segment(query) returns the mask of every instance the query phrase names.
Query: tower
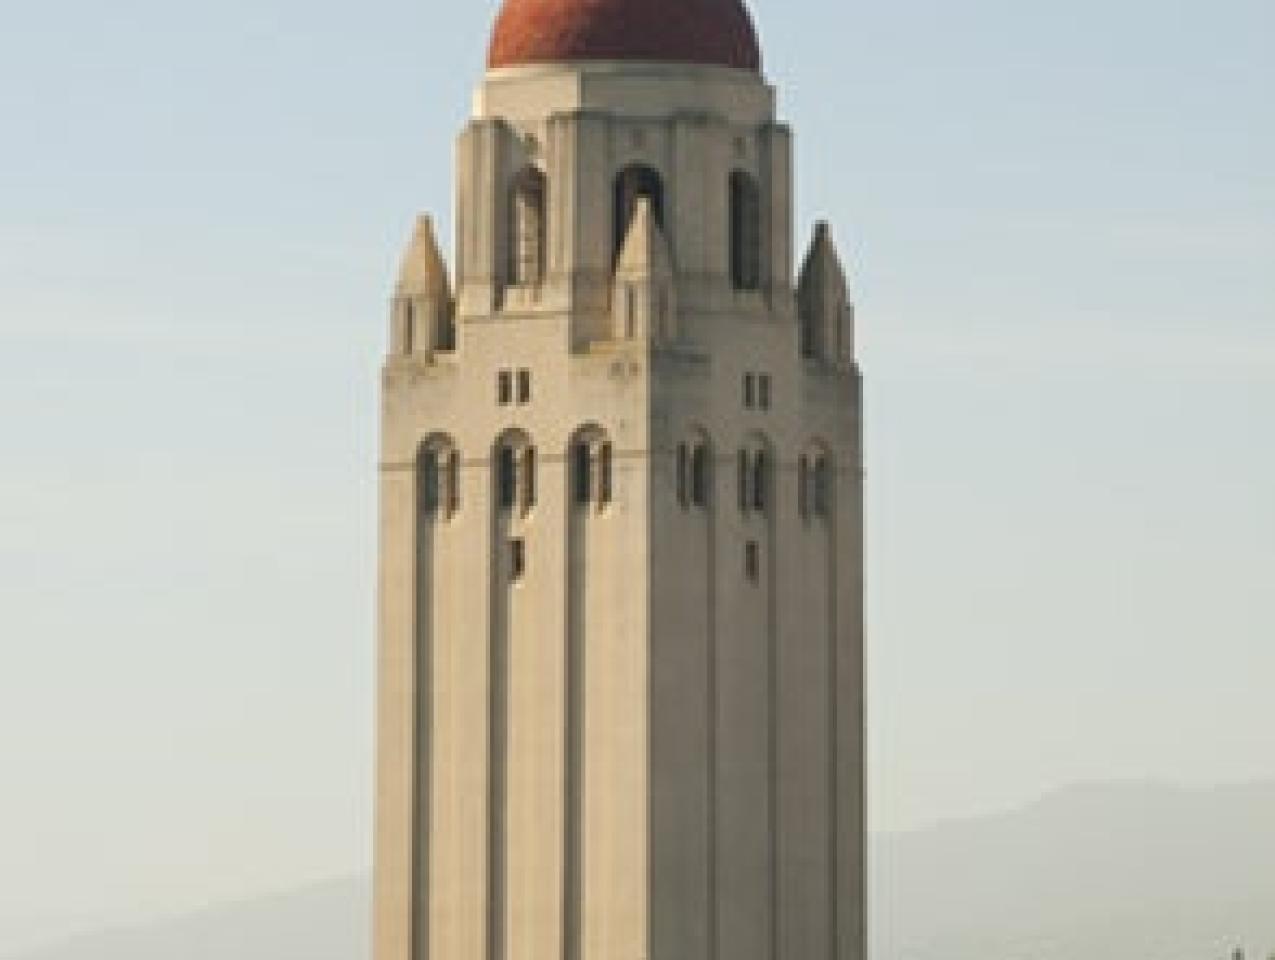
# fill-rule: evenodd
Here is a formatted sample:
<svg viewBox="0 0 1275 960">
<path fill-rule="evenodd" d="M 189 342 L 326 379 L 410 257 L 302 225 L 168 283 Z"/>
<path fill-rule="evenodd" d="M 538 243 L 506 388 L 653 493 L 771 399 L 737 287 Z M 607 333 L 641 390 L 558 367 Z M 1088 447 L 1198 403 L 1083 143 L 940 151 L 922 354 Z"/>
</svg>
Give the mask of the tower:
<svg viewBox="0 0 1275 960">
<path fill-rule="evenodd" d="M 863 960 L 864 854 L 860 384 L 846 280 L 827 226 L 819 226 L 798 275 L 793 276 L 791 133 L 779 120 L 752 23 L 740 0 L 506 0 L 490 44 L 488 66 L 457 148 L 455 268 L 450 277 L 428 219 L 418 222 L 393 299 L 382 411 L 375 960 Z"/>
</svg>

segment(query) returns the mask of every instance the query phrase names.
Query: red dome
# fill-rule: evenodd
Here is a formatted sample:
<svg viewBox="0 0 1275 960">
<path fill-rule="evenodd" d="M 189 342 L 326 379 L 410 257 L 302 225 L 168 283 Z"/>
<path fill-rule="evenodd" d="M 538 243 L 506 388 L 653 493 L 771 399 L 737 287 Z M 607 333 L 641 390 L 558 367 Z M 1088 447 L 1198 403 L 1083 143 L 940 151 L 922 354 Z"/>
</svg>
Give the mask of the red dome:
<svg viewBox="0 0 1275 960">
<path fill-rule="evenodd" d="M 493 31 L 487 62 L 493 68 L 539 63 L 590 60 L 632 60 L 717 65 L 760 72 L 761 56 L 757 35 L 742 0 L 506 0 Z"/>
</svg>

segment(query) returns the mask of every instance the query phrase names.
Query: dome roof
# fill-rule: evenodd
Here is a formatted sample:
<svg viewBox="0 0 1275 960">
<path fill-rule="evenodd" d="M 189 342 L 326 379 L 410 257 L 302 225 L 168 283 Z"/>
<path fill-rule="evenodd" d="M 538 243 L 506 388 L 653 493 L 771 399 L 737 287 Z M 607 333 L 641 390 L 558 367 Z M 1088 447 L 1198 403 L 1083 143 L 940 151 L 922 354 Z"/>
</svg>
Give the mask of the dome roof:
<svg viewBox="0 0 1275 960">
<path fill-rule="evenodd" d="M 488 54 L 488 66 L 494 68 L 540 63 L 591 60 L 628 60 L 717 65 L 760 72 L 761 56 L 757 35 L 742 0 L 506 0 L 495 25 Z"/>
</svg>

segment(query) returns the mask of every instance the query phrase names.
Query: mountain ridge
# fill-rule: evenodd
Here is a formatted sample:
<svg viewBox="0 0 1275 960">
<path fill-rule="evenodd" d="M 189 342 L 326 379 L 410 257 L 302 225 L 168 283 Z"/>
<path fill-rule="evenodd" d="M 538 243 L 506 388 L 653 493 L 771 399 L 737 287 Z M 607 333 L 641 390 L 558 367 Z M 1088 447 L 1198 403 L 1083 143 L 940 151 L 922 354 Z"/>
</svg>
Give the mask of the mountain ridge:
<svg viewBox="0 0 1275 960">
<path fill-rule="evenodd" d="M 1196 788 L 1151 781 L 1119 781 L 1066 787 L 1010 811 L 947 821 L 912 831 L 877 834 L 870 839 L 870 955 L 875 960 L 1226 960 L 1236 946 L 1246 946 L 1253 960 L 1275 953 L 1275 780 Z M 364 875 L 313 882 L 300 888 L 209 907 L 185 916 L 92 933 L 8 956 L 5 960 L 325 960 L 368 960 L 370 953 L 370 883 Z"/>
</svg>

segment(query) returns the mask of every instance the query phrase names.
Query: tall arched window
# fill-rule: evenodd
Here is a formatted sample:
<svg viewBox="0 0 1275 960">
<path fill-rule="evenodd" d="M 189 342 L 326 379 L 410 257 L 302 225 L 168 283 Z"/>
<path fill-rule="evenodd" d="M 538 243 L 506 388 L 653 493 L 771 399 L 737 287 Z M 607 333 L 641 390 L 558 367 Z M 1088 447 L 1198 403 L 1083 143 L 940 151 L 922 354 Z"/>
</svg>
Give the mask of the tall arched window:
<svg viewBox="0 0 1275 960">
<path fill-rule="evenodd" d="M 419 508 L 422 514 L 431 517 L 450 517 L 456 513 L 459 507 L 460 467 L 459 455 L 449 438 L 439 436 L 428 438 L 421 446 L 417 458 L 417 483 Z"/>
<path fill-rule="evenodd" d="M 689 505 L 690 499 L 689 493 L 690 487 L 690 460 L 687 443 L 678 443 L 676 450 L 676 476 L 677 498 L 680 505 L 684 508 Z"/>
<path fill-rule="evenodd" d="M 693 503 L 698 507 L 704 508 L 709 505 L 711 484 L 711 454 L 707 443 L 702 441 L 695 446 L 692 461 L 692 474 L 691 493 Z"/>
<path fill-rule="evenodd" d="M 594 504 L 600 510 L 612 501 L 614 494 L 614 456 L 613 447 L 603 431 L 598 426 L 590 426 L 579 430 L 572 440 L 569 452 L 571 498 L 577 508 L 586 508 Z"/>
<path fill-rule="evenodd" d="M 504 436 L 497 444 L 494 456 L 495 474 L 494 478 L 496 503 L 501 512 L 526 514 L 535 505 L 537 493 L 536 453 L 528 438 L 523 434 L 515 432 Z"/>
<path fill-rule="evenodd" d="M 427 449 L 421 452 L 419 463 L 420 491 L 420 501 L 422 511 L 431 515 L 437 512 L 440 503 L 439 490 L 439 467 L 437 453 L 433 450 Z"/>
<path fill-rule="evenodd" d="M 582 440 L 578 440 L 573 444 L 571 456 L 573 501 L 578 505 L 586 505 L 590 501 L 592 482 L 592 470 L 591 455 L 588 443 Z"/>
<path fill-rule="evenodd" d="M 446 504 L 449 514 L 453 515 L 458 511 L 460 504 L 460 457 L 458 451 L 453 449 L 448 453 L 447 464 Z"/>
<path fill-rule="evenodd" d="M 529 509 L 535 505 L 537 496 L 536 469 L 536 455 L 535 448 L 528 446 L 522 453 L 522 473 L 521 482 L 523 498 L 524 510 Z"/>
<path fill-rule="evenodd" d="M 612 498 L 613 474 L 613 451 L 611 442 L 603 441 L 598 448 L 598 501 L 600 505 L 604 506 L 610 503 Z"/>
<path fill-rule="evenodd" d="M 761 284 L 761 224 L 760 191 L 753 177 L 742 171 L 733 171 L 729 181 L 729 206 L 730 264 L 732 284 L 737 290 L 758 290 Z"/>
<path fill-rule="evenodd" d="M 809 515 L 809 478 L 810 474 L 809 459 L 804 453 L 798 460 L 798 512 L 800 517 L 805 518 Z"/>
<path fill-rule="evenodd" d="M 833 493 L 832 487 L 833 477 L 829 457 L 825 454 L 821 454 L 816 460 L 813 473 L 813 505 L 815 516 L 826 517 L 831 514 Z"/>
<path fill-rule="evenodd" d="M 754 453 L 752 467 L 752 509 L 759 513 L 763 513 L 767 510 L 769 498 L 769 465 L 765 450 L 759 450 Z"/>
<path fill-rule="evenodd" d="M 498 504 L 503 511 L 512 511 L 517 501 L 517 464 L 515 451 L 511 446 L 502 445 L 499 451 L 497 469 Z"/>
<path fill-rule="evenodd" d="M 664 225 L 664 191 L 662 179 L 657 171 L 645 165 L 632 165 L 621 170 L 614 180 L 614 210 L 613 214 L 614 234 L 613 260 L 618 260 L 639 199 L 643 197 L 649 199 L 656 222 L 662 229 Z"/>
<path fill-rule="evenodd" d="M 761 435 L 749 439 L 738 454 L 738 491 L 740 512 L 745 515 L 754 514 L 765 516 L 771 507 L 772 495 L 773 473 L 771 448 L 768 441 Z"/>
<path fill-rule="evenodd" d="M 545 271 L 546 227 L 546 179 L 540 171 L 532 166 L 523 169 L 513 181 L 509 207 L 509 282 L 515 286 L 535 286 L 543 281 Z"/>
</svg>

